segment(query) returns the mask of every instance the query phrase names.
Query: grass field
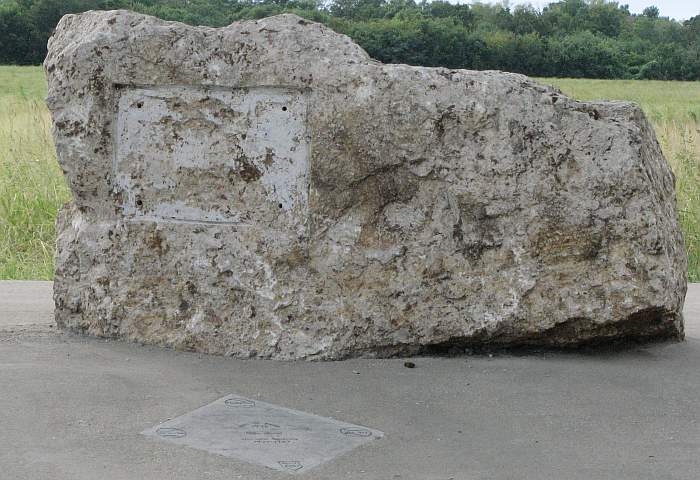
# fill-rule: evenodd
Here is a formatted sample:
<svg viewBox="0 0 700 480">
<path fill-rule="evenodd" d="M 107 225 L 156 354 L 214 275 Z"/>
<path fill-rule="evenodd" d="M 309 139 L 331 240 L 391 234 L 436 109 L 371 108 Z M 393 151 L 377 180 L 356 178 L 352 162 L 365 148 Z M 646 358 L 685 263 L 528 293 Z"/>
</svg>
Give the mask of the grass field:
<svg viewBox="0 0 700 480">
<path fill-rule="evenodd" d="M 46 87 L 42 69 L 38 67 L 0 67 L 0 279 L 51 279 L 53 275 L 53 255 L 55 239 L 54 224 L 57 210 L 71 197 L 57 162 L 50 132 L 50 119 L 44 102 Z"/>
<path fill-rule="evenodd" d="M 46 94 L 46 87 L 41 67 L 0 67 L 0 279 L 49 279 L 53 277 L 54 223 L 57 210 L 71 197 L 56 161 L 50 134 L 50 119 L 43 100 Z M 700 82 L 610 81 L 595 80 L 539 79 L 545 83 L 552 83 L 569 95 L 582 100 L 603 99 L 631 100 L 640 104 L 653 123 L 667 158 L 676 174 L 679 210 L 689 256 L 689 280 L 700 281 Z"/>
</svg>

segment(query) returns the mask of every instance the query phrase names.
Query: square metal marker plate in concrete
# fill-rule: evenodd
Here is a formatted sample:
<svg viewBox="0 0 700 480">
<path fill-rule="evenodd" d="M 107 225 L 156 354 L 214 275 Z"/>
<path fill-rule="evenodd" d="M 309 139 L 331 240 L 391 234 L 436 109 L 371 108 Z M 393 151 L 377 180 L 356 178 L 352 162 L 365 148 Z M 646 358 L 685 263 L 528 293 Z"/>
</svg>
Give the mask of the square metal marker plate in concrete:
<svg viewBox="0 0 700 480">
<path fill-rule="evenodd" d="M 383 436 L 380 431 L 266 403 L 234 395 L 229 395 L 214 402 L 142 432 L 145 436 L 153 436 L 176 444 L 183 445 L 292 473 L 303 473 L 309 469 L 332 459 L 361 445 Z"/>
</svg>

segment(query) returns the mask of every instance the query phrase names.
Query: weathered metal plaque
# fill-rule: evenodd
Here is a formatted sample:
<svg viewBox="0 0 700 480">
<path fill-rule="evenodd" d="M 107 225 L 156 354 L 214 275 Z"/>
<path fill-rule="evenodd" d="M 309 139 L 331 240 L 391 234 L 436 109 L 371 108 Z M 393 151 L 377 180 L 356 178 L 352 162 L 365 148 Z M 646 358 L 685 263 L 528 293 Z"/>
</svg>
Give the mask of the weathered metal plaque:
<svg viewBox="0 0 700 480">
<path fill-rule="evenodd" d="M 335 457 L 384 435 L 380 431 L 266 403 L 234 395 L 229 395 L 191 412 L 146 430 L 142 434 L 160 439 L 284 471 L 295 474 L 304 472 Z"/>
<path fill-rule="evenodd" d="M 261 199 L 267 199 L 274 208 L 298 213 L 306 207 L 308 190 L 308 165 L 309 143 L 306 130 L 306 99 L 302 91 L 277 87 L 225 89 L 183 86 L 162 86 L 145 88 L 128 88 L 121 92 L 116 123 L 117 145 L 114 162 L 115 186 L 122 198 L 123 211 L 126 217 L 171 221 L 227 223 L 250 223 L 256 220 L 255 210 Z"/>
</svg>

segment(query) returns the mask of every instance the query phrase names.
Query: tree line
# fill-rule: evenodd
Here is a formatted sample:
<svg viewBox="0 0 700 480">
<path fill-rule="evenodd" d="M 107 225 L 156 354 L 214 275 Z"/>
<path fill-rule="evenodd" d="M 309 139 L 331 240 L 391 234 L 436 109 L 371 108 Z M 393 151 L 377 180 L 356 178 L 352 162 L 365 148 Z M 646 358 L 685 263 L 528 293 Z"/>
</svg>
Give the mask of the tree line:
<svg viewBox="0 0 700 480">
<path fill-rule="evenodd" d="M 0 64 L 40 64 L 46 54 L 46 43 L 61 15 L 95 9 L 128 9 L 193 25 L 223 26 L 238 20 L 255 19 L 286 12 L 294 13 L 311 20 L 324 23 L 334 30 L 348 35 L 374 58 L 383 62 L 454 68 L 506 70 L 535 76 L 679 80 L 700 80 L 700 15 L 683 22 L 661 16 L 658 7 L 650 6 L 639 15 L 630 13 L 628 6 L 605 0 L 564 0 L 552 3 L 540 10 L 530 6 L 501 4 L 454 4 L 441 0 L 428 1 L 402 0 L 319 0 L 0 0 Z"/>
</svg>

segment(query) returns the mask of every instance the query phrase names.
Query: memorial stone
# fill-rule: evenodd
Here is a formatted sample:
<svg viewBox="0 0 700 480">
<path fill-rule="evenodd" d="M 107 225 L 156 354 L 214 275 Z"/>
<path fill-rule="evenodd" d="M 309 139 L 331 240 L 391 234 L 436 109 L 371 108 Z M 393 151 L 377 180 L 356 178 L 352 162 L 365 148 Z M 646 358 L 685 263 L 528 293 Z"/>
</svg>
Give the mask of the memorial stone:
<svg viewBox="0 0 700 480">
<path fill-rule="evenodd" d="M 641 110 L 631 103 L 581 103 L 520 74 L 380 64 L 347 37 L 319 24 L 288 14 L 218 28 L 194 27 L 125 11 L 94 11 L 63 17 L 51 39 L 46 64 L 57 154 L 74 198 L 59 215 L 55 286 L 56 322 L 73 331 L 197 351 L 245 357 L 326 359 L 421 352 L 430 347 L 459 349 L 479 345 L 575 345 L 621 338 L 681 338 L 683 333 L 682 308 L 686 285 L 686 257 L 676 211 L 673 175 Z"/>
</svg>

